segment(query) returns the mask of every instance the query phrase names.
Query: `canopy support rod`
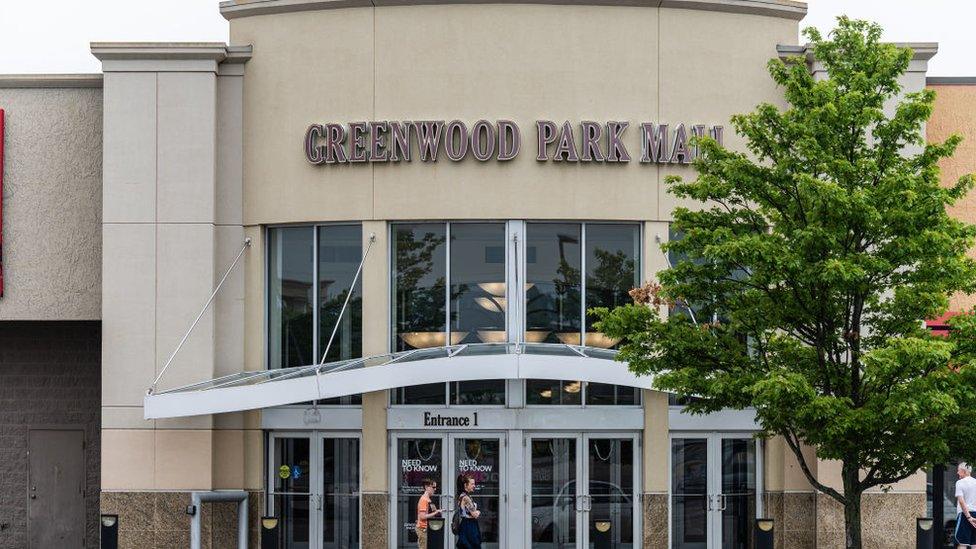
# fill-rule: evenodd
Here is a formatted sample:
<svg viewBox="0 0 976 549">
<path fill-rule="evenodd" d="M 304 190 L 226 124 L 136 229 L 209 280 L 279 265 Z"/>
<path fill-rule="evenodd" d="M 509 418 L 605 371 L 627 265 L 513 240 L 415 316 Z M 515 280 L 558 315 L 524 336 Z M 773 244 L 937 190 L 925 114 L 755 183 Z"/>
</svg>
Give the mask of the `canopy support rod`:
<svg viewBox="0 0 976 549">
<path fill-rule="evenodd" d="M 698 325 L 695 314 L 689 302 L 685 302 L 685 305 L 688 310 L 692 322 L 695 326 L 699 326 Z M 669 269 L 675 268 L 671 261 L 669 254 L 665 251 L 661 249 L 662 254 L 667 264 Z M 655 240 L 658 244 L 662 244 L 663 242 L 661 234 L 655 235 Z"/>
<path fill-rule="evenodd" d="M 370 233 L 369 242 L 358 267 L 351 285 L 335 323 L 326 347 L 318 366 L 315 371 L 317 394 L 321 398 L 322 393 L 320 380 L 322 367 L 325 363 L 327 357 L 342 319 L 360 276 L 366 260 L 376 237 L 375 233 Z M 317 408 L 317 399 L 313 403 L 313 408 Z"/>
<path fill-rule="evenodd" d="M 320 361 L 319 366 L 324 365 L 333 341 L 349 302 L 362 271 L 364 265 L 372 246 L 375 241 L 375 233 L 371 233 L 367 247 L 362 259 L 358 267 L 351 285 L 330 336 L 324 353 Z"/>
<path fill-rule="evenodd" d="M 251 238 L 247 236 L 244 240 L 242 247 L 231 265 L 226 271 L 212 292 L 201 310 L 184 335 L 179 343 L 166 362 L 161 370 L 152 383 L 147 393 L 152 395 L 155 391 L 158 383 L 194 329 L 213 301 L 225 281 L 251 244 Z"/>
</svg>

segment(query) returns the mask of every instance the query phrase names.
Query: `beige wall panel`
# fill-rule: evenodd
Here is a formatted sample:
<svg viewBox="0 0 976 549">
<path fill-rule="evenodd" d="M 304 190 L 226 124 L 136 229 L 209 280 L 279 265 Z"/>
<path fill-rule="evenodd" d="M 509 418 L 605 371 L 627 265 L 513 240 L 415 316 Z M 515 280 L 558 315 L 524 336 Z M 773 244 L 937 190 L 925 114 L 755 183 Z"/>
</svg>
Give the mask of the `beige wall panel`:
<svg viewBox="0 0 976 549">
<path fill-rule="evenodd" d="M 162 223 L 179 222 L 212 223 L 215 219 L 216 148 L 214 139 L 216 124 L 216 74 L 200 72 L 196 73 L 158 73 L 158 83 L 157 214 L 157 221 Z"/>
<path fill-rule="evenodd" d="M 783 489 L 787 491 L 810 491 L 812 488 L 795 455 L 781 439 L 784 450 L 782 463 L 783 471 Z M 804 445 L 802 448 L 805 462 L 813 475 L 818 475 L 818 460 L 815 449 L 812 447 Z"/>
<path fill-rule="evenodd" d="M 363 355 L 367 356 L 385 353 L 390 350 L 390 334 L 389 330 L 390 318 L 390 267 L 389 263 L 390 247 L 388 228 L 385 221 L 364 222 L 362 228 L 364 253 L 369 244 L 369 236 L 374 233 L 376 238 L 362 271 L 363 317 Z"/>
<path fill-rule="evenodd" d="M 245 291 L 244 304 L 245 308 L 244 327 L 244 365 L 246 371 L 257 371 L 265 369 L 266 340 L 265 327 L 265 247 L 264 232 L 260 226 L 245 227 L 245 237 L 251 238 L 252 243 L 242 260 L 245 277 Z"/>
<path fill-rule="evenodd" d="M 153 222 L 156 218 L 157 111 L 157 82 L 155 73 L 110 73 L 104 74 L 104 158 L 103 209 L 105 222 Z"/>
<path fill-rule="evenodd" d="M 102 405 L 128 405 L 142 407 L 145 392 L 155 378 L 156 350 L 155 334 L 156 318 L 156 251 L 155 226 L 146 224 L 104 224 L 103 231 L 102 368 Z"/>
<path fill-rule="evenodd" d="M 245 439 L 243 430 L 214 430 L 213 435 L 213 489 L 240 489 L 244 488 L 245 464 Z"/>
<path fill-rule="evenodd" d="M 656 214 L 657 167 L 632 162 L 624 165 L 540 163 L 536 159 L 536 119 L 573 123 L 579 144 L 579 120 L 632 122 L 624 137 L 631 156 L 640 156 L 638 122 L 656 119 L 658 81 L 657 48 L 658 9 L 624 7 L 515 5 L 394 6 L 376 10 L 376 120 L 462 120 L 470 127 L 479 119 L 514 119 L 522 129 L 523 152 L 510 163 L 478 162 L 470 157 L 457 164 L 439 156 L 437 164 L 377 165 L 374 171 L 376 217 L 382 219 L 465 218 L 645 219 Z M 324 166 L 323 175 L 335 179 L 334 170 Z"/>
<path fill-rule="evenodd" d="M 245 481 L 244 489 L 253 490 L 258 490 L 265 489 L 265 470 L 264 435 L 263 431 L 255 429 L 244 430 Z"/>
<path fill-rule="evenodd" d="M 219 76 L 216 83 L 217 101 L 217 145 L 216 168 L 217 175 L 216 202 L 216 222 L 220 224 L 233 224 L 240 225 L 243 221 L 243 76 Z"/>
<path fill-rule="evenodd" d="M 644 438 L 643 474 L 644 480 L 644 492 L 668 492 L 670 483 L 670 471 L 667 465 L 670 461 L 669 419 L 669 398 L 667 393 L 658 391 L 645 391 L 643 393 L 645 415 Z"/>
<path fill-rule="evenodd" d="M 206 224 L 159 224 L 157 228 L 157 274 L 156 299 L 157 345 L 155 361 L 157 372 L 161 369 L 209 297 L 213 287 L 214 273 L 214 226 Z M 176 387 L 213 378 L 214 369 L 214 317 L 212 308 L 208 308 L 161 380 L 160 389 Z"/>
<path fill-rule="evenodd" d="M 783 19 L 693 10 L 666 9 L 661 11 L 661 73 L 668 76 L 660 81 L 660 121 L 674 126 L 680 123 L 691 124 L 724 125 L 724 145 L 737 150 L 745 150 L 745 141 L 736 135 L 730 123 L 732 114 L 750 112 L 761 102 L 783 105 L 782 94 L 775 86 L 766 69 L 767 62 L 777 56 L 776 44 L 795 44 L 797 37 L 797 22 Z M 666 192 L 663 182 L 665 173 L 678 175 L 692 180 L 696 173 L 688 166 L 674 166 L 662 170 L 660 192 L 660 219 L 669 219 L 677 200 Z M 682 202 L 688 206 L 695 206 L 690 202 Z"/>
<path fill-rule="evenodd" d="M 386 390 L 363 394 L 363 404 L 362 459 L 363 477 L 362 490 L 366 492 L 382 492 L 389 490 L 388 477 L 388 451 L 386 421 L 386 411 L 389 400 L 389 394 Z"/>
<path fill-rule="evenodd" d="M 125 430 L 103 429 L 101 435 L 101 486 L 103 490 L 134 490 L 154 488 L 155 452 L 155 438 L 153 430 Z"/>
<path fill-rule="evenodd" d="M 0 108 L 5 109 L 3 216 L 3 257 L 4 295 L 0 302 L 0 320 L 96 320 L 101 318 L 102 94 L 100 89 L 0 89 Z"/>
<path fill-rule="evenodd" d="M 964 175 L 976 172 L 976 103 L 976 85 L 935 85 L 930 87 L 936 91 L 937 98 L 932 116 L 927 125 L 927 137 L 929 142 L 943 142 L 952 134 L 960 134 L 964 139 L 953 157 L 940 162 L 942 185 L 950 185 L 956 183 Z M 971 191 L 968 196 L 961 200 L 949 210 L 952 215 L 969 223 L 976 223 L 976 191 Z M 955 295 L 951 301 L 950 311 L 966 311 L 976 306 L 976 295 Z M 970 252 L 971 257 L 976 257 L 976 248 Z"/>
<path fill-rule="evenodd" d="M 842 471 L 842 465 L 840 461 L 836 460 L 819 460 L 818 467 L 818 480 L 822 483 L 839 491 L 843 490 Z M 925 493 L 926 489 L 926 473 L 921 471 L 901 481 L 892 485 L 890 492 L 897 493 L 909 493 L 918 492 Z M 881 487 L 874 487 L 867 491 L 874 493 L 882 492 Z"/>
<path fill-rule="evenodd" d="M 156 421 L 144 419 L 143 410 L 141 406 L 101 406 L 101 427 L 104 429 L 153 429 Z"/>
<path fill-rule="evenodd" d="M 370 234 L 375 234 L 376 238 L 363 269 L 362 277 L 363 299 L 363 355 L 367 356 L 388 352 L 390 347 L 389 318 L 389 241 L 386 223 L 381 221 L 363 222 L 363 250 L 368 246 Z M 363 414 L 362 449 L 363 463 L 363 491 L 384 491 L 388 489 L 387 456 L 387 409 L 389 400 L 388 391 L 363 394 L 362 410 Z"/>
<path fill-rule="evenodd" d="M 212 470 L 214 459 L 212 431 L 204 430 L 155 430 L 155 461 L 154 488 L 165 490 L 208 490 L 213 488 Z"/>
<path fill-rule="evenodd" d="M 214 358 L 215 362 L 214 377 L 240 372 L 244 370 L 244 322 L 245 300 L 244 294 L 245 266 L 243 257 L 230 273 L 218 293 L 212 306 L 218 320 L 214 325 Z M 244 241 L 244 229 L 239 226 L 218 226 L 214 227 L 216 242 L 216 259 L 214 267 L 213 287 L 215 287 L 240 252 Z M 251 250 L 244 250 L 246 255 Z"/>
<path fill-rule="evenodd" d="M 253 45 L 254 55 L 246 66 L 244 86 L 245 118 L 245 224 L 333 220 L 358 220 L 372 217 L 372 175 L 370 166 L 332 167 L 327 172 L 304 161 L 302 141 L 307 126 L 313 122 L 369 120 L 373 115 L 373 33 L 372 11 L 368 9 L 344 9 L 248 18 L 235 21 L 231 28 L 231 43 Z"/>
</svg>

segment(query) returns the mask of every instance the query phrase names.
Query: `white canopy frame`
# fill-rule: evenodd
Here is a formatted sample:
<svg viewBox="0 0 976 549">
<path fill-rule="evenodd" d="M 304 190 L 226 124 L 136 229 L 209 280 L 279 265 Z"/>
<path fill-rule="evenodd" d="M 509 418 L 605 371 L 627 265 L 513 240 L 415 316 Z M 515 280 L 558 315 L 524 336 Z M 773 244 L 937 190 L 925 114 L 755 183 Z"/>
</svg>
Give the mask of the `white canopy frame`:
<svg viewBox="0 0 976 549">
<path fill-rule="evenodd" d="M 145 395 L 144 408 L 145 419 L 158 419 L 234 412 L 300 403 L 413 385 L 489 379 L 549 379 L 603 383 L 646 389 L 652 389 L 652 377 L 634 375 L 624 362 L 615 361 L 616 351 L 559 344 L 470 344 L 415 350 L 319 365 L 255 372 L 245 372 L 170 390 Z"/>
</svg>

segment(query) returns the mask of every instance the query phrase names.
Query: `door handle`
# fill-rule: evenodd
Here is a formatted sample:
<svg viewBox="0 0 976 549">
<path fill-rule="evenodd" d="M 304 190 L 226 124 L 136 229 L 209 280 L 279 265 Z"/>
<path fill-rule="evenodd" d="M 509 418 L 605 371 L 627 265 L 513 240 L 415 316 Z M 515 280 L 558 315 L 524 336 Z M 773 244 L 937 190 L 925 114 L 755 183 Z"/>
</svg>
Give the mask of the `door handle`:
<svg viewBox="0 0 976 549">
<path fill-rule="evenodd" d="M 727 497 L 725 494 L 721 494 L 717 497 L 719 497 L 720 506 L 719 511 L 725 511 L 727 507 L 728 499 L 727 501 Z"/>
</svg>

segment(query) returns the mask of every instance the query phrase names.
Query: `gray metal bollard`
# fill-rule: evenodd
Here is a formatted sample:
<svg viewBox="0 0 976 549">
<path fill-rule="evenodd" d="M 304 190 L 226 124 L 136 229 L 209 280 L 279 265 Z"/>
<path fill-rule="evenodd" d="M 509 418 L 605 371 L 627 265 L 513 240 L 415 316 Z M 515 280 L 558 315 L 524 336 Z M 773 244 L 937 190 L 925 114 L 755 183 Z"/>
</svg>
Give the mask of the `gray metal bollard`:
<svg viewBox="0 0 976 549">
<path fill-rule="evenodd" d="M 934 538 L 932 530 L 934 525 L 934 519 L 929 517 L 918 517 L 916 527 L 916 549 L 934 549 Z"/>
<path fill-rule="evenodd" d="M 755 539 L 755 549 L 774 549 L 774 520 L 769 518 L 757 518 L 755 521 L 754 533 Z"/>
</svg>

